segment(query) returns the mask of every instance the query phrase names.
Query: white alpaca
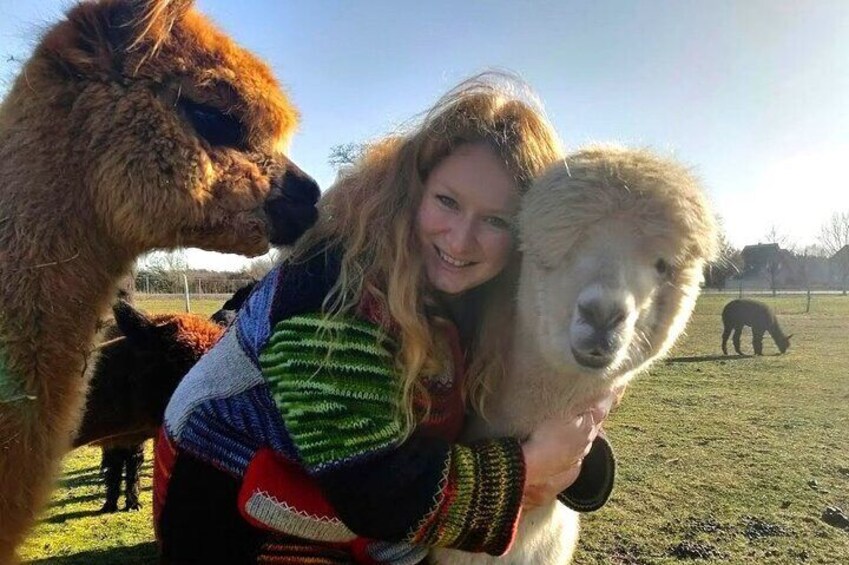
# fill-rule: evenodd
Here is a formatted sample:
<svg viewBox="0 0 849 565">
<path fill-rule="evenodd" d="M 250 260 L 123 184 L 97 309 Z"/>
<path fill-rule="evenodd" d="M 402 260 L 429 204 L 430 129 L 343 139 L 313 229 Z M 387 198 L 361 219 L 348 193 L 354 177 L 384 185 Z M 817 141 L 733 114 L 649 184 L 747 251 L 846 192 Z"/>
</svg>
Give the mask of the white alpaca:
<svg viewBox="0 0 849 565">
<path fill-rule="evenodd" d="M 695 304 L 705 262 L 715 255 L 717 227 L 697 182 L 683 167 L 645 151 L 598 145 L 572 154 L 537 181 L 523 200 L 519 223 L 523 255 L 508 371 L 502 382 L 493 383 L 487 406 L 487 419 L 474 418 L 464 435 L 466 440 L 502 436 L 527 437 L 540 422 L 553 416 L 571 414 L 592 399 L 627 384 L 638 372 L 666 353 L 685 326 Z M 514 564 L 569 563 L 578 539 L 578 514 L 557 502 L 523 513 L 514 545 L 502 558 L 442 549 L 432 551 L 433 561 L 444 564 Z"/>
</svg>

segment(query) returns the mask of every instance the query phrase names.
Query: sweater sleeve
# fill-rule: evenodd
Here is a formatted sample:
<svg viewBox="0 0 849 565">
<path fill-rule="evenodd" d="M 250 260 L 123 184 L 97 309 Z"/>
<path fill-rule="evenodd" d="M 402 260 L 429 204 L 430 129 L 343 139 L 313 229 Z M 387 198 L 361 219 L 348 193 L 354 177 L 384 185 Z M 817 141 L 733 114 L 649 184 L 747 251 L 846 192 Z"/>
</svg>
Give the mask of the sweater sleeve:
<svg viewBox="0 0 849 565">
<path fill-rule="evenodd" d="M 598 435 L 594 441 L 590 451 L 584 459 L 579 476 L 573 484 L 558 495 L 558 500 L 570 508 L 579 512 L 588 512 L 598 510 L 605 504 L 613 490 L 615 474 L 615 458 L 612 448 L 607 440 L 603 435 Z"/>
<path fill-rule="evenodd" d="M 445 547 L 500 555 L 509 548 L 516 530 L 524 484 L 524 461 L 519 443 L 509 438 L 490 440 L 463 447 L 438 438 L 416 434 L 404 439 L 397 417 L 398 380 L 393 369 L 392 344 L 376 325 L 354 318 L 330 321 L 311 314 L 294 316 L 277 323 L 260 357 L 260 366 L 303 468 L 315 479 L 341 520 L 356 534 L 375 539 Z"/>
</svg>

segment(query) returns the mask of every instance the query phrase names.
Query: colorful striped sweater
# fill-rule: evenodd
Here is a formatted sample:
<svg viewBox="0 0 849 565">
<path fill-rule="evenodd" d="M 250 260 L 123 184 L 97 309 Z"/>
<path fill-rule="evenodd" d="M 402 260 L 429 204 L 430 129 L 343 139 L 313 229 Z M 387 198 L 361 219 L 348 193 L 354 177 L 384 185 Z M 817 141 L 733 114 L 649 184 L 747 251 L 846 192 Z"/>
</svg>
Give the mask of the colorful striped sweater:
<svg viewBox="0 0 849 565">
<path fill-rule="evenodd" d="M 278 266 L 259 284 L 227 333 L 184 379 L 169 403 L 156 452 L 154 507 L 158 537 L 168 553 L 168 544 L 186 543 L 185 523 L 198 527 L 233 502 L 242 520 L 258 531 L 278 534 L 291 545 L 324 547 L 359 563 L 418 563 L 432 545 L 499 555 L 508 550 L 516 529 L 524 482 L 524 462 L 519 442 L 508 437 L 465 446 L 454 443 L 461 429 L 464 411 L 460 391 L 463 361 L 455 329 L 446 329 L 452 347 L 454 371 L 427 383 L 433 402 L 429 418 L 406 440 L 394 415 L 399 386 L 393 366 L 394 341 L 369 311 L 327 324 L 317 312 L 338 274 L 338 261 L 333 254 L 321 254 L 303 263 Z M 195 487 L 211 472 L 223 486 Z M 244 525 L 218 526 L 220 535 L 235 535 Z M 203 539 L 224 543 L 210 530 Z M 233 490 L 230 499 L 218 493 Z"/>
</svg>

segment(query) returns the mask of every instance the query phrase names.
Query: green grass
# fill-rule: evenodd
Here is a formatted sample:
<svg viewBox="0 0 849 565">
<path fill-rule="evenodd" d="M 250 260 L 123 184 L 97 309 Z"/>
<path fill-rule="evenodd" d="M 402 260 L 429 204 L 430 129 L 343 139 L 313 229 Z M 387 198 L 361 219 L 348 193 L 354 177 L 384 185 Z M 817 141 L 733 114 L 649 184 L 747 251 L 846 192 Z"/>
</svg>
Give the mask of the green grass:
<svg viewBox="0 0 849 565">
<path fill-rule="evenodd" d="M 826 524 L 819 518 L 828 505 L 849 509 L 849 298 L 816 296 L 805 314 L 805 296 L 762 298 L 776 309 L 787 332 L 795 334 L 789 353 L 779 357 L 772 341 L 765 340 L 765 357 L 722 357 L 720 350 L 720 310 L 730 296 L 703 296 L 687 332 L 666 361 L 656 365 L 633 384 L 620 407 L 605 425 L 619 462 L 617 483 L 612 498 L 602 510 L 584 518 L 576 563 L 630 565 L 692 562 L 688 556 L 702 556 L 696 563 L 849 564 L 849 533 Z M 81 448 L 67 457 L 60 486 L 45 517 L 23 549 L 24 558 L 40 564 L 73 565 L 155 563 L 151 518 L 150 463 L 144 465 L 141 513 L 96 514 L 102 502 L 97 476 L 99 450 Z M 165 304 L 139 303 L 153 311 L 182 310 L 181 299 Z M 210 314 L 222 301 L 193 302 L 193 310 Z M 744 351 L 752 351 L 748 332 L 743 337 Z"/>
</svg>

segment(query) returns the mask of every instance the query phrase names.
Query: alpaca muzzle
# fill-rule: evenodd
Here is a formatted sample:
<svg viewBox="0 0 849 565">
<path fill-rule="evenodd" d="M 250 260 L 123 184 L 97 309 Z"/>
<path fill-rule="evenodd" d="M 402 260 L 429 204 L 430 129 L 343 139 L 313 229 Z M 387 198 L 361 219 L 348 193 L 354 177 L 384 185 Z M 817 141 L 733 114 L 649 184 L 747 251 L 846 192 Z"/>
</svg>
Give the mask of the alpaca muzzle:
<svg viewBox="0 0 849 565">
<path fill-rule="evenodd" d="M 314 224 L 318 217 L 317 202 L 320 196 L 320 190 L 316 182 L 292 162 L 287 161 L 284 174 L 276 179 L 272 186 L 272 190 L 263 207 L 269 226 L 269 241 L 275 245 L 291 245 L 307 230 Z"/>
<path fill-rule="evenodd" d="M 576 333 L 571 346 L 571 352 L 577 363 L 587 368 L 596 369 L 604 369 L 611 365 L 616 358 L 622 344 L 622 330 L 628 318 L 627 309 L 614 305 L 610 305 L 598 300 L 594 300 L 586 303 L 578 303 L 576 310 L 576 318 L 581 331 Z"/>
</svg>

